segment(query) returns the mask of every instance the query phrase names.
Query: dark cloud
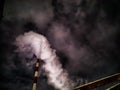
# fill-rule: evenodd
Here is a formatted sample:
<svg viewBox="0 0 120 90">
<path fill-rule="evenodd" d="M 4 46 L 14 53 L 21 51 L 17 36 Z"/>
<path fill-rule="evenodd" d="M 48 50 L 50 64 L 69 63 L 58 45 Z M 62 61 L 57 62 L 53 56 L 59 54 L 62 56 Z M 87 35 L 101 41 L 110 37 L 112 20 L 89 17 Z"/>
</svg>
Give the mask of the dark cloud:
<svg viewBox="0 0 120 90">
<path fill-rule="evenodd" d="M 56 51 L 64 68 L 68 71 L 70 77 L 80 84 L 89 81 L 111 74 L 115 73 L 120 72 L 120 60 L 119 62 L 120 57 L 119 55 L 120 51 L 119 47 L 120 43 L 119 39 L 120 37 L 119 25 L 120 19 L 120 14 L 119 10 L 120 6 L 119 4 L 119 0 L 101 0 L 99 1 L 93 0 L 43 0 L 45 1 L 39 0 L 14 0 L 8 1 L 6 0 L 4 7 L 4 16 L 1 22 L 0 27 L 0 37 L 1 39 L 0 44 L 2 48 L 0 58 L 1 56 L 0 67 L 1 74 L 0 77 L 0 89 L 3 90 L 30 90 L 32 87 L 34 69 L 34 65 L 30 64 L 33 60 L 34 62 L 33 58 L 28 58 L 23 55 L 19 54 L 15 52 L 16 48 L 14 45 L 14 41 L 16 37 L 20 34 L 22 34 L 31 30 L 44 35 L 47 37 L 51 45 Z M 53 87 L 47 84 L 47 77 L 41 74 L 39 78 L 38 89 L 45 90 L 54 90 Z"/>
</svg>

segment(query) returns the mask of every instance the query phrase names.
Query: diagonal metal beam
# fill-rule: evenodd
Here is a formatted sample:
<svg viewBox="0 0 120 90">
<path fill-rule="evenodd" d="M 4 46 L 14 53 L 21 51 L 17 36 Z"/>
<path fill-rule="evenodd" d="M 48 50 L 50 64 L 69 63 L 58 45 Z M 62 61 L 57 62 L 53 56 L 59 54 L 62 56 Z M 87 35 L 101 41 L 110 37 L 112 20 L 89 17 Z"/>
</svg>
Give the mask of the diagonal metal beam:
<svg viewBox="0 0 120 90">
<path fill-rule="evenodd" d="M 110 76 L 106 76 L 108 77 L 102 78 L 100 79 L 86 84 L 76 87 L 74 90 L 90 90 L 103 85 L 116 81 L 120 80 L 120 73 L 115 74 Z"/>
<path fill-rule="evenodd" d="M 107 90 L 120 90 L 120 83 L 118 83 L 106 89 Z"/>
</svg>

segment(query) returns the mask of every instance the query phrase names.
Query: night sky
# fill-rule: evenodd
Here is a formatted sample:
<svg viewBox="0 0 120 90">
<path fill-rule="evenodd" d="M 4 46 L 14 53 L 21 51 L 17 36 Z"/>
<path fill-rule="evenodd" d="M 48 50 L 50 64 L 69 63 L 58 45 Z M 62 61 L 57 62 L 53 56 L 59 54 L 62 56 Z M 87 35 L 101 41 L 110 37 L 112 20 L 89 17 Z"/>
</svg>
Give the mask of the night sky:
<svg viewBox="0 0 120 90">
<path fill-rule="evenodd" d="M 35 58 L 28 55 L 24 55 L 20 53 L 16 52 L 17 47 L 15 45 L 15 40 L 17 36 L 26 32 L 33 31 L 43 35 L 47 38 L 53 49 L 55 49 L 63 68 L 66 69 L 69 75 L 74 82 L 76 82 L 76 86 L 91 81 L 98 79 L 105 76 L 120 72 L 120 41 L 120 0 L 5 0 L 3 12 L 3 16 L 0 22 L 0 44 L 1 48 L 0 63 L 0 90 L 31 90 L 33 81 L 34 71 L 34 64 L 30 64 Z M 49 85 L 47 82 L 47 78 L 44 73 L 44 70 L 40 69 L 40 76 L 38 82 L 38 90 L 55 90 L 53 86 Z M 44 64 L 44 62 L 40 65 Z"/>
</svg>

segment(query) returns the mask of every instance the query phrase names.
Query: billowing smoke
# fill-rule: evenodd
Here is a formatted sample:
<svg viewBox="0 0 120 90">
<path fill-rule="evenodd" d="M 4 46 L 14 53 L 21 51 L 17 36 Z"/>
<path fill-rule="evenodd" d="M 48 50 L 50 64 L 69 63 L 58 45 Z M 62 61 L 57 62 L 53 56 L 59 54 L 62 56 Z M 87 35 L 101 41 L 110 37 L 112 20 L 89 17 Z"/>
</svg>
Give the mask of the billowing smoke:
<svg viewBox="0 0 120 90">
<path fill-rule="evenodd" d="M 120 30 L 119 32 L 120 27 L 119 22 L 120 24 L 120 14 L 119 9 L 120 5 L 119 0 L 5 0 L 3 18 L 0 25 L 0 44 L 2 48 L 1 50 L 0 69 L 1 73 L 0 86 L 0 90 L 30 90 L 32 85 L 34 69 L 35 59 L 33 61 L 33 55 L 35 51 L 32 47 L 32 45 L 28 44 L 24 46 L 24 43 L 28 43 L 25 41 L 29 40 L 29 42 L 35 42 L 31 39 L 20 41 L 22 45 L 23 42 L 23 47 L 19 48 L 19 50 L 22 48 L 23 52 L 19 54 L 15 52 L 16 47 L 12 44 L 15 38 L 22 33 L 32 30 L 43 35 L 47 38 L 50 43 L 51 47 L 53 47 L 56 51 L 57 56 L 59 57 L 59 61 L 55 59 L 55 62 L 58 67 L 63 67 L 66 71 L 63 70 L 63 72 L 68 72 L 70 77 L 71 78 L 80 85 L 90 81 L 115 73 L 120 72 L 120 47 L 119 49 L 120 43 Z M 40 75 L 38 85 L 38 90 L 55 90 L 51 85 L 48 85 L 46 76 L 44 75 Z M 37 49 L 38 53 L 39 58 L 41 58 L 39 54 L 41 50 Z M 38 40 L 35 45 L 40 45 Z M 57 65 L 60 60 L 61 66 Z M 44 64 L 43 68 L 45 68 L 46 63 L 44 59 L 45 64 Z M 54 49 L 52 53 L 55 54 Z M 26 38 L 28 36 L 25 34 Z M 49 74 L 47 70 L 45 71 Z M 22 34 L 21 39 L 23 35 Z"/>
<path fill-rule="evenodd" d="M 72 80 L 70 80 L 68 74 L 66 70 L 62 69 L 62 65 L 61 65 L 57 56 L 56 55 L 55 50 L 53 50 L 50 46 L 49 42 L 48 41 L 44 36 L 31 31 L 27 33 L 26 33 L 23 35 L 18 36 L 16 39 L 16 45 L 18 46 L 18 50 L 23 53 L 29 54 L 31 58 L 31 55 L 35 54 L 37 57 L 38 58 L 42 59 L 45 63 L 43 66 L 44 70 L 45 68 L 46 74 L 48 77 L 48 83 L 54 85 L 55 88 L 62 90 L 72 90 L 74 84 Z"/>
</svg>

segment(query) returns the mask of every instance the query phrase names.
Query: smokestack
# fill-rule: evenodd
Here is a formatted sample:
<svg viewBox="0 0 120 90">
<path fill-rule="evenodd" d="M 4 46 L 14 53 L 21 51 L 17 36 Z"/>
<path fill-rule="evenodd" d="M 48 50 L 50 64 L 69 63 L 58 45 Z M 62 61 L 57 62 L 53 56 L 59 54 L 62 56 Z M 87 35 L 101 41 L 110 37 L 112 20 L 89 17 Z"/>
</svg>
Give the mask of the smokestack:
<svg viewBox="0 0 120 90">
<path fill-rule="evenodd" d="M 37 33 L 31 31 L 27 33 L 26 33 L 23 35 L 18 36 L 16 39 L 16 45 L 18 46 L 18 50 L 22 51 L 20 52 L 25 52 L 29 55 L 31 53 L 35 54 L 37 58 L 39 58 L 43 60 L 45 63 L 42 67 L 45 71 L 46 73 L 47 78 L 48 76 L 48 84 L 53 85 L 56 89 L 63 90 L 72 90 L 72 89 L 74 85 L 74 83 L 70 78 L 66 70 L 62 68 L 62 66 L 60 62 L 59 63 L 59 58 L 57 57 L 56 52 L 54 49 L 52 49 L 46 37 Z M 36 81 L 33 86 L 33 90 L 36 90 Z M 38 76 L 38 72 L 39 71 L 35 72 L 35 78 L 39 77 Z M 40 66 L 38 65 L 36 64 L 36 66 Z M 38 60 L 39 63 L 39 59 Z"/>
<path fill-rule="evenodd" d="M 37 90 L 37 82 L 39 74 L 40 61 L 38 58 L 35 64 L 35 67 L 34 78 L 32 90 Z"/>
</svg>

